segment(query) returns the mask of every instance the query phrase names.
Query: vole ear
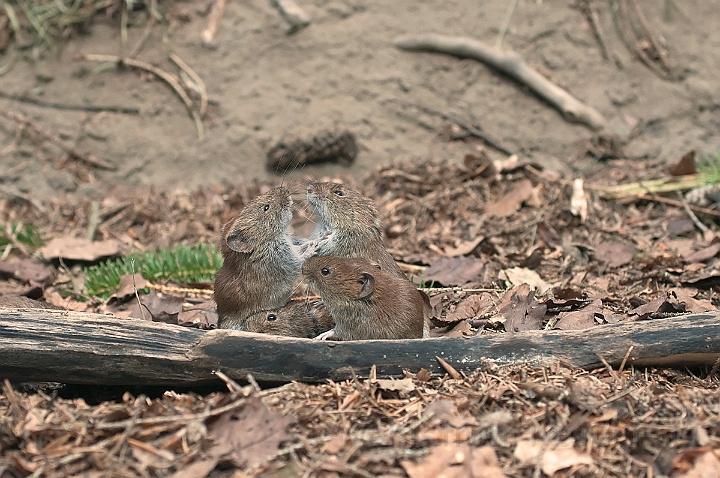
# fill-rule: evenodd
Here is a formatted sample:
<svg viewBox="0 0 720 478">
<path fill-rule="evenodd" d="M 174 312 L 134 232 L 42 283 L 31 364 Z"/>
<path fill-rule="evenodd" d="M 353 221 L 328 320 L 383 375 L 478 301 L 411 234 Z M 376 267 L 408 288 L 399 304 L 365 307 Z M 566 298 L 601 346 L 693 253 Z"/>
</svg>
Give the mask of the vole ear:
<svg viewBox="0 0 720 478">
<path fill-rule="evenodd" d="M 358 299 L 362 299 L 368 297 L 374 292 L 375 288 L 375 281 L 374 276 L 368 273 L 361 273 L 358 279 L 360 286 L 357 297 Z"/>
<path fill-rule="evenodd" d="M 227 244 L 230 249 L 236 252 L 245 253 L 249 253 L 253 252 L 253 245 L 248 235 L 245 234 L 242 230 L 238 229 L 234 229 L 229 232 L 225 239 Z"/>
</svg>

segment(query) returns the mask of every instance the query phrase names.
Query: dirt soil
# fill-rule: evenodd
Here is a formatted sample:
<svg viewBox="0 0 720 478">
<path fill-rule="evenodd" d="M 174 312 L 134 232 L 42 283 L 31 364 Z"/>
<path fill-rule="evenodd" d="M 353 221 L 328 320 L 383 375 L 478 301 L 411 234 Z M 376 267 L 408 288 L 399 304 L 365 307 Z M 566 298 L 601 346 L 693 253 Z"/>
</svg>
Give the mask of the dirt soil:
<svg viewBox="0 0 720 478">
<path fill-rule="evenodd" d="M 211 101 L 202 142 L 183 104 L 162 81 L 130 70 L 90 73 L 96 65 L 72 60 L 80 53 L 119 54 L 119 19 L 95 19 L 85 35 L 70 40 L 60 51 L 34 62 L 28 49 L 2 81 L 0 92 L 50 103 L 138 107 L 141 114 L 72 112 L 0 98 L 0 112 L 22 114 L 32 122 L 23 126 L 0 115 L 0 240 L 0 296 L 25 295 L 70 309 L 133 316 L 136 300 L 176 301 L 172 319 L 181 325 L 209 328 L 212 321 L 181 316 L 207 297 L 212 283 L 182 284 L 158 280 L 152 293 L 116 304 L 87 297 L 85 266 L 98 260 L 56 261 L 19 239 L 20 224 L 31 224 L 45 242 L 94 235 L 84 254 L 118 241 L 120 254 L 172 245 L 217 243 L 221 225 L 276 179 L 264 171 L 265 151 L 285 134 L 304 136 L 329 127 L 355 131 L 363 148 L 353 167 L 309 167 L 288 179 L 297 198 L 303 197 L 301 175 L 348 175 L 349 184 L 377 202 L 390 251 L 412 277 L 437 286 L 430 292 L 435 336 L 462 337 L 503 333 L 519 322 L 502 301 L 509 296 L 521 299 L 524 328 L 578 330 L 618 323 L 713 314 L 720 306 L 720 239 L 714 230 L 718 211 L 699 210 L 691 217 L 674 194 L 664 198 L 604 200 L 593 187 L 667 176 L 667 168 L 690 149 L 709 155 L 719 151 L 720 61 L 720 11 L 708 2 L 665 3 L 638 2 L 677 64 L 678 81 L 662 80 L 631 56 L 612 24 L 608 5 L 597 3 L 612 60 L 604 62 L 585 17 L 565 2 L 519 1 L 504 41 L 537 68 L 602 113 L 626 146 L 609 150 L 584 126 L 567 124 L 557 112 L 517 84 L 473 61 L 393 49 L 395 35 L 427 31 L 475 37 L 493 44 L 506 12 L 507 2 L 302 2 L 314 23 L 291 37 L 284 34 L 276 13 L 263 2 L 229 2 L 213 48 L 200 46 L 206 2 L 178 2 L 172 16 L 191 20 L 174 26 L 171 45 L 206 81 Z M 471 373 L 432 375 L 425 369 L 409 371 L 400 380 L 360 379 L 320 384 L 293 383 L 261 391 L 220 376 L 228 389 L 222 393 L 119 394 L 102 403 L 94 394 L 54 384 L 27 385 L 5 382 L 0 395 L 0 476 L 106 476 L 241 477 L 250 476 L 366 477 L 715 476 L 720 465 L 718 363 L 682 370 L 635 367 L 633 359 L 629 348 L 625 366 L 581 370 L 561 361 L 546 368 L 520 363 L 499 367 L 489 361 Z M 486 129 L 532 164 L 490 175 L 486 160 L 504 157 L 474 140 L 448 141 L 453 130 L 439 118 L 382 101 L 392 97 L 451 112 Z M 80 164 L 47 141 L 39 141 L 32 125 L 84 153 L 116 164 L 115 172 Z M 175 73 L 163 50 L 159 25 L 139 57 Z M 584 221 L 569 211 L 573 176 L 585 177 L 588 214 Z M 130 15 L 129 45 L 141 35 L 147 17 L 143 11 Z M 293 227 L 302 236 L 312 227 L 300 200 Z M 598 162 L 608 151 L 622 157 Z M 206 289 L 178 292 L 176 285 Z"/>
<path fill-rule="evenodd" d="M 432 32 L 476 38 L 493 45 L 506 15 L 508 2 L 416 1 L 376 2 L 311 0 L 300 2 L 313 24 L 291 36 L 285 34 L 277 14 L 265 1 L 229 2 L 212 47 L 203 46 L 199 36 L 206 23 L 207 1 L 192 0 L 161 5 L 174 19 L 168 45 L 205 80 L 211 105 L 204 121 L 207 136 L 200 141 L 184 105 L 165 83 L 138 71 L 107 69 L 93 73 L 96 63 L 76 61 L 80 54 L 119 54 L 133 47 L 146 26 L 146 10 L 130 13 L 127 46 L 121 48 L 119 19 L 96 18 L 83 33 L 36 60 L 34 49 L 20 51 L 15 67 L 3 77 L 0 92 L 52 103 L 93 106 L 120 106 L 140 108 L 140 115 L 65 111 L 0 98 L 0 108 L 23 114 L 48 133 L 58 135 L 67 145 L 117 165 L 117 171 L 94 170 L 90 176 L 63 167 L 62 151 L 46 142 L 40 150 L 28 139 L 16 141 L 17 124 L 5 118 L 0 119 L 0 191 L 43 197 L 72 192 L 91 197 L 103 197 L 107 185 L 139 186 L 158 185 L 193 189 L 211 183 L 226 185 L 269 177 L 264 167 L 266 150 L 288 134 L 305 137 L 327 128 L 347 128 L 356 134 L 361 144 L 360 155 L 351 170 L 336 165 L 306 170 L 317 176 L 343 174 L 361 175 L 392 160 L 461 160 L 477 143 L 449 142 L 442 138 L 443 120 L 384 101 L 393 97 L 455 114 L 493 134 L 524 159 L 570 175 L 581 174 L 592 159 L 586 156 L 584 146 L 593 134 L 584 126 L 566 123 L 559 113 L 520 85 L 472 60 L 462 60 L 438 54 L 402 52 L 391 43 L 400 34 Z M 586 17 L 568 2 L 519 0 L 502 43 L 520 53 L 527 62 L 607 117 L 612 132 L 629 141 L 626 157 L 674 161 L 690 149 L 709 154 L 720 149 L 718 110 L 720 103 L 720 12 L 712 3 L 695 0 L 683 2 L 678 11 L 675 2 L 639 1 L 650 25 L 675 61 L 678 81 L 662 80 L 634 57 L 620 39 L 608 5 L 595 3 L 611 60 L 604 60 Z M 138 57 L 175 74 L 178 70 L 168 59 L 161 39 L 168 26 L 158 25 Z"/>
</svg>

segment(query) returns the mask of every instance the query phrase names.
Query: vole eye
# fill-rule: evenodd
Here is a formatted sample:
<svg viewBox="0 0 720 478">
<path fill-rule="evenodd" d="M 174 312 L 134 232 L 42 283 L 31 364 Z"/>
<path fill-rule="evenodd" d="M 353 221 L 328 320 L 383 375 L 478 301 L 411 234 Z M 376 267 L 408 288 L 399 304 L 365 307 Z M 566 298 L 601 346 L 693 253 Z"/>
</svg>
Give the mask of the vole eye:
<svg viewBox="0 0 720 478">
<path fill-rule="evenodd" d="M 268 314 L 267 317 L 267 321 L 273 321 L 277 319 L 277 316 L 274 314 Z"/>
<path fill-rule="evenodd" d="M 263 211 L 268 211 L 270 207 L 270 205 L 269 204 L 265 204 L 263 209 L 265 210 Z"/>
<path fill-rule="evenodd" d="M 329 275 L 330 271 L 329 268 L 325 267 L 321 269 L 321 273 L 324 277 L 325 276 Z"/>
<path fill-rule="evenodd" d="M 343 194 L 342 190 L 338 190 L 340 189 L 332 191 L 338 196 L 343 196 Z"/>
</svg>

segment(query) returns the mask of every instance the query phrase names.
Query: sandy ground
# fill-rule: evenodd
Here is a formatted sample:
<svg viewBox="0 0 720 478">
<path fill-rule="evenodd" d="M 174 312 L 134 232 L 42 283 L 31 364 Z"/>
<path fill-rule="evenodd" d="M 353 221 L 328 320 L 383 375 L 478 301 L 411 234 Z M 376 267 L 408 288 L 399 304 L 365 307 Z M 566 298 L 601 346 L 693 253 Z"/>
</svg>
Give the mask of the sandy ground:
<svg viewBox="0 0 720 478">
<path fill-rule="evenodd" d="M 58 166 L 62 151 L 46 143 L 40 148 L 28 139 L 16 141 L 16 123 L 0 118 L 0 193 L 50 196 L 72 191 L 85 196 L 103 196 L 108 185 L 195 188 L 213 183 L 230 184 L 270 177 L 264 167 L 266 150 L 286 134 L 305 136 L 326 128 L 346 128 L 356 133 L 363 149 L 351 170 L 337 165 L 304 170 L 316 176 L 343 174 L 361 175 L 380 164 L 396 160 L 461 160 L 476 144 L 446 141 L 439 134 L 443 120 L 382 101 L 393 97 L 453 113 L 481 126 L 525 158 L 568 175 L 581 174 L 592 160 L 583 156 L 584 146 L 593 134 L 587 127 L 566 123 L 559 113 L 518 84 L 477 62 L 428 53 L 407 53 L 394 48 L 391 41 L 400 34 L 431 32 L 472 37 L 494 44 L 509 2 L 431 1 L 403 0 L 380 2 L 306 0 L 299 3 L 314 20 L 309 27 L 291 36 L 285 35 L 278 16 L 265 0 L 230 1 L 212 49 L 200 42 L 208 1 L 179 1 L 175 8 L 187 11 L 191 21 L 173 26 L 169 44 L 205 80 L 212 105 L 205 120 L 206 138 L 201 142 L 183 104 L 164 83 L 130 70 L 92 72 L 97 64 L 73 60 L 79 53 L 121 54 L 120 30 L 117 19 L 97 20 L 86 33 L 33 61 L 33 50 L 24 50 L 11 72 L 0 80 L 0 93 L 28 96 L 42 101 L 81 105 L 119 105 L 140 108 L 141 115 L 64 111 L 0 99 L 0 109 L 21 113 L 48 132 L 59 135 L 67 144 L 116 164 L 117 171 L 95 171 L 90 179 Z M 639 1 L 654 31 L 659 35 L 678 64 L 679 82 L 660 79 L 632 56 L 621 41 L 606 2 L 596 2 L 612 59 L 604 62 L 591 29 L 581 13 L 565 1 L 519 0 L 503 43 L 521 54 L 529 63 L 606 116 L 614 132 L 627 139 L 634 124 L 638 126 L 626 150 L 627 157 L 673 162 L 692 148 L 705 155 L 720 151 L 720 8 L 699 0 L 682 1 L 680 13 L 668 2 Z M 161 40 L 168 27 L 158 25 L 138 58 L 174 73 Z M 131 14 L 127 52 L 142 34 L 147 12 Z"/>
</svg>

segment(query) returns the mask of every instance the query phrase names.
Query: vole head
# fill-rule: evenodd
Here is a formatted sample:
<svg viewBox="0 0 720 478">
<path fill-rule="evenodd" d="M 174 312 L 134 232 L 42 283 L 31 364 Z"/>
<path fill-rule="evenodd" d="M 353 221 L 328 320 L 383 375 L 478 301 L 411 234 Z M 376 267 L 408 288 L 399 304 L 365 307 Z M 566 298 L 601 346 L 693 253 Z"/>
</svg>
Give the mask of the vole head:
<svg viewBox="0 0 720 478">
<path fill-rule="evenodd" d="M 274 334 L 281 335 L 286 335 L 280 332 L 283 331 L 292 325 L 290 315 L 285 309 L 274 309 L 276 310 L 261 311 L 251 315 L 245 320 L 242 326 L 242 330 L 249 332 Z"/>
<path fill-rule="evenodd" d="M 282 186 L 273 189 L 249 202 L 238 215 L 222 227 L 222 247 L 236 252 L 250 254 L 262 243 L 285 234 L 292 218 L 292 199 L 288 189 Z"/>
<path fill-rule="evenodd" d="M 249 332 L 261 333 L 294 337 L 313 338 L 331 328 L 334 324 L 330 315 L 320 302 L 293 301 L 278 309 L 263 311 L 250 315 L 242 325 L 242 330 Z"/>
<path fill-rule="evenodd" d="M 349 230 L 368 227 L 381 231 L 381 224 L 378 218 L 378 212 L 373 202 L 347 186 L 339 183 L 327 182 L 316 182 L 308 185 L 307 190 L 307 199 L 313 210 L 318 217 L 319 222 L 323 223 L 328 229 L 343 230 Z"/>
<path fill-rule="evenodd" d="M 347 258 L 328 256 L 314 256 L 307 260 L 303 266 L 302 273 L 313 289 L 324 299 L 332 299 L 355 300 L 370 299 L 376 291 L 377 281 L 382 273 L 378 265 L 365 259 Z"/>
</svg>

